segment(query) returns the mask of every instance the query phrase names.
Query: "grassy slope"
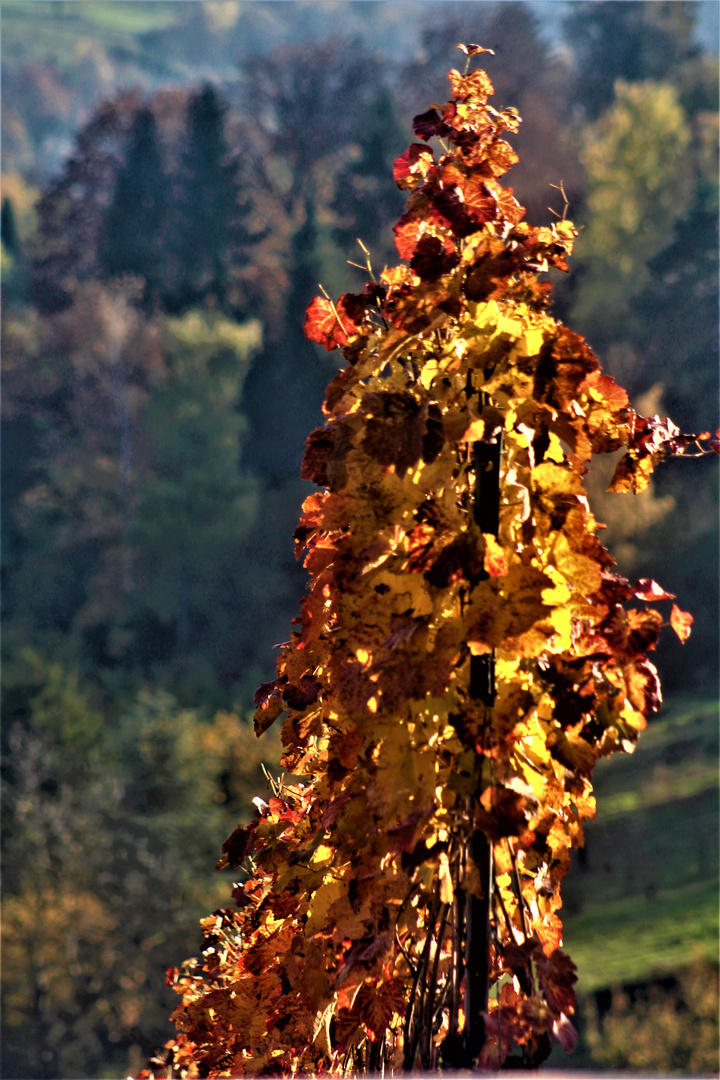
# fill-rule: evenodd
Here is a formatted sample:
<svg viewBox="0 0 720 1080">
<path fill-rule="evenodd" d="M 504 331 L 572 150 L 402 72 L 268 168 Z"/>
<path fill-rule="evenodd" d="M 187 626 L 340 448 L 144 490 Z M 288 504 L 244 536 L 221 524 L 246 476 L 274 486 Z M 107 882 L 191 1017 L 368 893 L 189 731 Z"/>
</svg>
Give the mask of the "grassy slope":
<svg viewBox="0 0 720 1080">
<path fill-rule="evenodd" d="M 594 776 L 598 808 L 596 820 L 586 828 L 586 851 L 574 854 L 573 865 L 563 886 L 565 947 L 578 965 L 580 994 L 621 983 L 637 982 L 680 969 L 698 958 L 718 959 L 718 710 L 715 702 L 674 702 L 644 734 L 634 755 L 601 762 Z"/>
<path fill-rule="evenodd" d="M 163 29 L 173 24 L 178 18 L 177 5 L 172 3 L 124 2 L 117 0 L 110 4 L 93 2 L 76 3 L 44 2 L 40 0 L 30 4 L 25 0 L 5 0 L 2 6 L 3 52 L 6 59 L 12 59 L 20 55 L 26 60 L 54 62 L 61 70 L 74 67 L 77 63 L 76 45 L 80 39 L 91 38 L 109 49 L 118 44 L 126 45 L 133 35 L 156 29 Z"/>
</svg>

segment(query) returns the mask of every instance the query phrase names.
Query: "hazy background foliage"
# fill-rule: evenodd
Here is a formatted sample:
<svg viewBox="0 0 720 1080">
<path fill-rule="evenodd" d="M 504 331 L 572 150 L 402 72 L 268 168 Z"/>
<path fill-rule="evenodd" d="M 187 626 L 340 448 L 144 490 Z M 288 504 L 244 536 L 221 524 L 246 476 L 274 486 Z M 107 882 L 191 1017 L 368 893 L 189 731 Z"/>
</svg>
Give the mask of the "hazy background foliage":
<svg viewBox="0 0 720 1080">
<path fill-rule="evenodd" d="M 230 880 L 212 871 L 222 841 L 266 786 L 260 762 L 277 771 L 278 744 L 254 739 L 247 717 L 255 687 L 274 672 L 273 645 L 287 637 L 305 581 L 292 556 L 292 533 L 307 486 L 298 479 L 302 449 L 337 361 L 303 340 L 301 317 L 320 280 L 332 295 L 359 284 L 357 236 L 369 247 L 376 270 L 394 260 L 390 228 L 403 206 L 390 167 L 409 142 L 411 116 L 447 96 L 445 77 L 459 41 L 478 41 L 497 52 L 487 63 L 499 106 L 516 105 L 525 121 L 515 143 L 522 162 L 507 177 L 535 223 L 563 204 L 551 185 L 563 180 L 573 220 L 583 226 L 570 275 L 556 283 L 556 309 L 596 350 L 642 411 L 668 413 L 687 430 L 717 428 L 717 5 L 685 2 L 456 3 L 330 2 L 5 2 L 2 7 L 3 516 L 3 1074 L 9 1077 L 112 1077 L 135 1068 L 169 1033 L 163 971 L 198 947 L 197 919 L 229 899 Z M 600 472 L 590 479 L 596 512 L 623 573 L 658 578 L 697 619 L 690 642 L 666 641 L 657 658 L 671 706 L 633 757 L 598 771 L 599 817 L 566 886 L 567 945 L 579 961 L 586 1025 L 575 1064 L 662 1072 L 712 1072 L 717 1062 L 717 708 L 717 464 L 666 464 L 643 497 L 606 496 Z"/>
</svg>

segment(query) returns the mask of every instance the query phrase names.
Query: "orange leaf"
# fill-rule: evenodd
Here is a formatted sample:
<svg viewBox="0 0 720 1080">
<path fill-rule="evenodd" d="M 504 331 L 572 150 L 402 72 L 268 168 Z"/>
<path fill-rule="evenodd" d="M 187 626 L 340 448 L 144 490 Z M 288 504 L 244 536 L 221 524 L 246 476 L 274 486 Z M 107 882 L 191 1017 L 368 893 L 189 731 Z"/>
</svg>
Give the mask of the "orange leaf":
<svg viewBox="0 0 720 1080">
<path fill-rule="evenodd" d="M 692 615 L 688 612 L 684 612 L 674 604 L 671 611 L 670 618 L 670 623 L 680 640 L 684 642 L 690 637 L 691 629 L 694 620 Z"/>
<path fill-rule="evenodd" d="M 494 93 L 494 88 L 486 72 L 481 69 L 477 69 L 464 77 L 456 70 L 452 70 L 448 75 L 451 87 L 451 91 L 453 98 L 460 101 L 470 98 L 477 98 L 484 102 Z"/>
<path fill-rule="evenodd" d="M 485 542 L 484 569 L 491 577 L 505 577 L 508 573 L 508 568 L 507 557 L 505 551 L 492 534 L 483 534 Z"/>
</svg>

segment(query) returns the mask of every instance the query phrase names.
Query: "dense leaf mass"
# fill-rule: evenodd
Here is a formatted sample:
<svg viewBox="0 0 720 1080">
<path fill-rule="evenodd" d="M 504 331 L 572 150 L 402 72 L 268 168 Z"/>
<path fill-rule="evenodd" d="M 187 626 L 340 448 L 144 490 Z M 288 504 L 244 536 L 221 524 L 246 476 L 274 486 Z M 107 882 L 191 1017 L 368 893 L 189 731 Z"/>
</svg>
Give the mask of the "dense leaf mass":
<svg viewBox="0 0 720 1080">
<path fill-rule="evenodd" d="M 614 491 L 642 491 L 661 457 L 704 448 L 669 422 L 638 416 L 582 338 L 555 320 L 548 310 L 550 287 L 538 274 L 566 268 L 577 231 L 568 220 L 533 228 L 501 176 L 517 159 L 504 136 L 519 126 L 517 113 L 490 107 L 491 82 L 483 71 L 450 72 L 452 98 L 415 118 L 416 143 L 395 162 L 394 179 L 411 195 L 394 233 L 402 263 L 338 302 L 317 298 L 307 311 L 306 334 L 327 349 L 342 348 L 346 364 L 327 388 L 325 426 L 310 435 L 302 474 L 322 489 L 306 499 L 295 539 L 311 580 L 290 640 L 281 648 L 276 677 L 256 694 L 258 735 L 283 715 L 284 778 L 247 827 L 238 827 L 224 845 L 220 866 L 242 869 L 232 906 L 204 919 L 204 953 L 167 976 L 183 999 L 174 1015 L 179 1034 L 156 1063 L 183 1076 L 338 1074 L 344 1070 L 468 1065 L 487 1070 L 542 1061 L 554 1035 L 566 1049 L 573 1045 L 574 965 L 562 950 L 560 885 L 595 807 L 590 778 L 598 758 L 632 749 L 661 699 L 656 670 L 647 657 L 668 619 L 651 605 L 674 599 L 650 579 L 631 584 L 615 573 L 584 492 L 583 479 L 591 455 L 626 448 L 612 482 Z M 468 911 L 485 900 L 489 994 L 478 1014 L 469 1016 Z M 484 503 L 493 450 L 500 456 L 495 519 Z M 689 634 L 691 618 L 674 605 L 669 620 L 682 640 Z M 476 688 L 479 669 L 491 672 L 489 692 Z M 490 855 L 487 869 L 478 863 L 478 835 Z M 482 48 L 467 45 L 468 63 Z"/>
</svg>

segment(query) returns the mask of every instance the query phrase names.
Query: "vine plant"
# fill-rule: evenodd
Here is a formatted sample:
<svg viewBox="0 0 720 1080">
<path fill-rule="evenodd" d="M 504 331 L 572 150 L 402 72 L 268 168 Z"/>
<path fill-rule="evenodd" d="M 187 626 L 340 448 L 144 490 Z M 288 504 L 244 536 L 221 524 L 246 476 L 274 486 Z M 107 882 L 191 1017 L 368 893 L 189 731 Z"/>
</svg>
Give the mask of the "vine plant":
<svg viewBox="0 0 720 1080">
<path fill-rule="evenodd" d="M 259 736 L 283 715 L 284 775 L 248 826 L 237 828 L 224 844 L 220 865 L 241 870 L 232 906 L 203 919 L 204 951 L 167 978 L 183 999 L 173 1015 L 179 1034 L 141 1075 L 246 1076 L 537 1066 L 549 1054 L 553 1034 L 567 1050 L 574 1044 L 575 966 L 561 948 L 560 885 L 595 807 L 590 778 L 597 759 L 632 748 L 661 699 L 656 669 L 647 657 L 667 621 L 684 641 L 693 619 L 674 604 L 667 618 L 651 604 L 675 599 L 653 581 L 625 581 L 599 539 L 582 483 L 591 455 L 625 449 L 611 482 L 612 491 L 641 491 L 661 457 L 718 450 L 708 434 L 684 435 L 668 420 L 638 416 L 583 339 L 549 314 L 550 283 L 538 277 L 553 267 L 564 271 L 577 231 L 567 219 L 539 228 L 523 222 L 524 209 L 499 179 L 518 158 L 503 136 L 519 128 L 517 112 L 490 107 L 491 81 L 470 59 L 488 50 L 468 44 L 466 72 L 450 71 L 451 100 L 414 118 L 415 143 L 395 162 L 394 179 L 411 196 L 393 234 L 403 263 L 369 279 L 360 293 L 312 300 L 305 333 L 328 350 L 341 348 L 346 364 L 328 386 L 324 424 L 309 437 L 301 474 L 321 489 L 307 498 L 294 540 L 311 578 L 291 640 L 282 647 L 274 680 L 257 690 L 255 724 Z"/>
</svg>

